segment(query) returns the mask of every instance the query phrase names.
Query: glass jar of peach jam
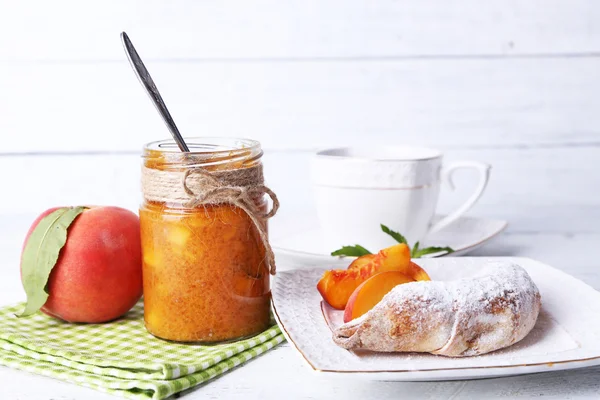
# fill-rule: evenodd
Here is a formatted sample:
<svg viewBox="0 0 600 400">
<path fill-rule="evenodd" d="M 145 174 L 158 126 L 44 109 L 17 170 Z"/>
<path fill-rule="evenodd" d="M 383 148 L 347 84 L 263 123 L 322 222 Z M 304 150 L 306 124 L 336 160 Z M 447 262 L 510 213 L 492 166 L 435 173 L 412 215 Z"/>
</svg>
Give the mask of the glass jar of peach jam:
<svg viewBox="0 0 600 400">
<path fill-rule="evenodd" d="M 144 181 L 146 174 L 184 173 L 188 170 L 199 170 L 210 173 L 218 171 L 235 171 L 260 166 L 262 151 L 259 142 L 242 139 L 198 138 L 187 140 L 190 153 L 181 153 L 172 140 L 155 142 L 145 146 L 143 158 L 143 183 L 144 201 L 140 209 L 141 234 L 143 259 L 144 315 L 146 328 L 151 334 L 164 339 L 186 342 L 219 342 L 248 336 L 266 329 L 270 322 L 270 283 L 269 268 L 265 260 L 265 248 L 255 224 L 244 210 L 230 203 L 191 205 L 187 200 L 169 197 L 170 190 L 178 191 L 179 180 L 174 181 L 172 190 L 166 182 L 164 187 L 158 186 L 158 190 L 167 194 L 165 198 L 155 196 L 157 183 L 150 191 Z M 252 199 L 261 210 L 267 209 L 266 196 L 262 195 Z M 263 226 L 266 231 L 266 221 Z"/>
</svg>

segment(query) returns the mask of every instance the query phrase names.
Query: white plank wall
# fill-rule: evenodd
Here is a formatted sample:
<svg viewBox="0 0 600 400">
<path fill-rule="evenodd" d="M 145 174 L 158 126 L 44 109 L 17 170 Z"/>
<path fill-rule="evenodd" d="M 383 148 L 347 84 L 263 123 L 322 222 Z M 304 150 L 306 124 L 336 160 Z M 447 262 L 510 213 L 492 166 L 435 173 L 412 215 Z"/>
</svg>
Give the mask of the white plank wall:
<svg viewBox="0 0 600 400">
<path fill-rule="evenodd" d="M 114 204 L 136 210 L 139 200 L 139 152 L 144 143 L 169 136 L 128 65 L 118 35 L 127 30 L 149 69 L 185 136 L 237 136 L 257 138 L 264 144 L 267 178 L 282 200 L 281 214 L 273 221 L 273 237 L 315 222 L 307 164 L 315 148 L 343 145 L 388 144 L 419 144 L 443 148 L 448 160 L 475 159 L 494 165 L 489 189 L 471 214 L 510 220 L 507 232 L 475 254 L 531 256 L 563 269 L 600 290 L 600 264 L 593 251 L 600 241 L 600 7 L 597 0 L 415 0 L 210 1 L 206 0 L 151 1 L 0 0 L 0 249 L 4 260 L 0 265 L 0 302 L 22 300 L 17 267 L 22 238 L 32 218 L 52 205 L 85 204 Z M 189 398 L 286 398 L 292 393 L 298 398 L 386 398 L 400 394 L 407 398 L 496 398 L 597 398 L 599 369 L 482 381 L 403 384 L 331 381 L 309 372 L 287 345 L 194 392 Z M 0 368 L 0 398 L 32 400 L 56 398 L 97 399 L 111 398 L 92 391 Z M 443 193 L 440 210 L 449 210 L 467 196 L 472 184 L 467 173 L 458 178 L 458 191 Z M 48 390 L 30 389 L 43 382 Z"/>
<path fill-rule="evenodd" d="M 208 1 L 177 0 L 168 2 L 156 0 L 117 1 L 113 0 L 82 2 L 75 0 L 56 0 L 52 2 L 38 0 L 25 2 L 4 1 L 0 21 L 0 34 L 3 51 L 0 60 L 83 61 L 122 60 L 122 51 L 115 43 L 119 31 L 128 30 L 149 59 L 187 60 L 246 59 L 357 58 L 442 56 L 590 54 L 598 52 L 600 4 L 592 0 L 488 0 L 483 4 L 476 0 L 433 1 L 381 0 L 376 2 L 364 0 L 315 0 L 282 2 L 275 0 L 242 1 L 238 0 Z"/>
<path fill-rule="evenodd" d="M 424 143 L 457 147 L 479 147 L 590 144 L 598 145 L 600 121 L 600 58 L 473 60 L 328 61 L 266 62 L 161 62 L 148 65 L 183 133 L 188 135 L 251 136 L 261 140 L 266 148 L 287 149 L 363 143 L 370 141 L 389 143 Z M 0 131 L 10 139 L 0 143 L 0 152 L 65 151 L 138 151 L 143 143 L 167 135 L 158 115 L 135 78 L 126 61 L 111 63 L 51 63 L 0 63 Z"/>
</svg>

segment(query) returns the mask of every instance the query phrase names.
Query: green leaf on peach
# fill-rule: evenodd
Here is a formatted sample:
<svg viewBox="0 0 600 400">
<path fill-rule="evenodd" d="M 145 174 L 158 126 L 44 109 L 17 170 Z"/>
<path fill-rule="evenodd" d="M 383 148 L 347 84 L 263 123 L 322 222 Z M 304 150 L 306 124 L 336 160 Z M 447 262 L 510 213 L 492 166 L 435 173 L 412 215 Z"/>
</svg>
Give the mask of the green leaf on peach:
<svg viewBox="0 0 600 400">
<path fill-rule="evenodd" d="M 77 217 L 84 211 L 87 207 L 65 207 L 56 210 L 45 217 L 38 223 L 29 237 L 23 251 L 21 266 L 23 286 L 27 296 L 27 301 L 24 311 L 17 317 L 25 317 L 34 314 L 45 304 L 49 296 L 47 285 L 49 276 L 59 257 L 61 251 L 67 240 L 67 229 Z"/>
</svg>

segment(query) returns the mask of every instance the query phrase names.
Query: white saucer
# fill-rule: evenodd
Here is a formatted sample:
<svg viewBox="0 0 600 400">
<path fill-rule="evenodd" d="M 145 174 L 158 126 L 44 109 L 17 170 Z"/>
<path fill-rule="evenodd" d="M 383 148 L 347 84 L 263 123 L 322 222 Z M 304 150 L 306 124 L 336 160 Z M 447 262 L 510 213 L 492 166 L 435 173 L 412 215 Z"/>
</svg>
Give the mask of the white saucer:
<svg viewBox="0 0 600 400">
<path fill-rule="evenodd" d="M 504 230 L 508 221 L 502 220 L 472 217 L 461 217 L 449 226 L 431 235 L 422 242 L 421 248 L 431 246 L 452 247 L 455 251 L 449 256 L 459 256 L 464 255 L 481 246 Z M 331 256 L 330 253 L 336 249 L 325 248 L 323 234 L 318 227 L 301 229 L 294 232 L 272 237 L 271 242 L 273 248 L 279 261 L 292 262 L 297 265 L 304 264 L 315 266 L 315 262 L 326 262 L 330 264 L 348 264 L 349 257 L 342 258 Z M 442 214 L 435 217 L 442 218 Z M 449 254 L 437 255 L 444 256 Z"/>
</svg>

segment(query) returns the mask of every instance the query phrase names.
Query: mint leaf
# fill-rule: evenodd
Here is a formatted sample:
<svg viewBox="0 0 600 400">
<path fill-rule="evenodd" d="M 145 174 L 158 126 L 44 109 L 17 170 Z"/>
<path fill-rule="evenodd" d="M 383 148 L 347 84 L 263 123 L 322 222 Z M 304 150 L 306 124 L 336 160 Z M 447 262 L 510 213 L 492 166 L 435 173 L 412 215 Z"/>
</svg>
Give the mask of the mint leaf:
<svg viewBox="0 0 600 400">
<path fill-rule="evenodd" d="M 447 255 L 455 251 L 452 248 L 448 247 L 429 247 L 421 249 L 418 249 L 418 246 L 415 245 L 416 250 L 413 251 L 411 255 L 412 258 L 419 258 L 425 255 L 427 255 L 436 253 L 445 252 Z"/>
<path fill-rule="evenodd" d="M 386 226 L 382 224 L 380 224 L 381 228 L 383 232 L 389 235 L 397 241 L 398 243 L 407 244 L 407 242 L 404 236 L 399 233 L 394 231 L 390 229 Z"/>
<path fill-rule="evenodd" d="M 49 295 L 46 287 L 49 276 L 59 257 L 60 251 L 67 241 L 67 229 L 77 216 L 84 211 L 87 207 L 65 207 L 58 209 L 41 219 L 28 238 L 23 252 L 21 266 L 23 286 L 27 296 L 27 302 L 24 310 L 19 317 L 26 317 L 38 311 L 45 303 Z"/>
<path fill-rule="evenodd" d="M 370 251 L 363 247 L 357 244 L 353 246 L 344 246 L 341 248 L 331 253 L 332 256 L 348 256 L 359 257 L 365 255 L 372 254 Z"/>
<path fill-rule="evenodd" d="M 419 242 L 416 242 L 412 249 L 411 250 L 411 258 L 418 258 L 414 255 L 418 253 L 419 249 Z"/>
</svg>

